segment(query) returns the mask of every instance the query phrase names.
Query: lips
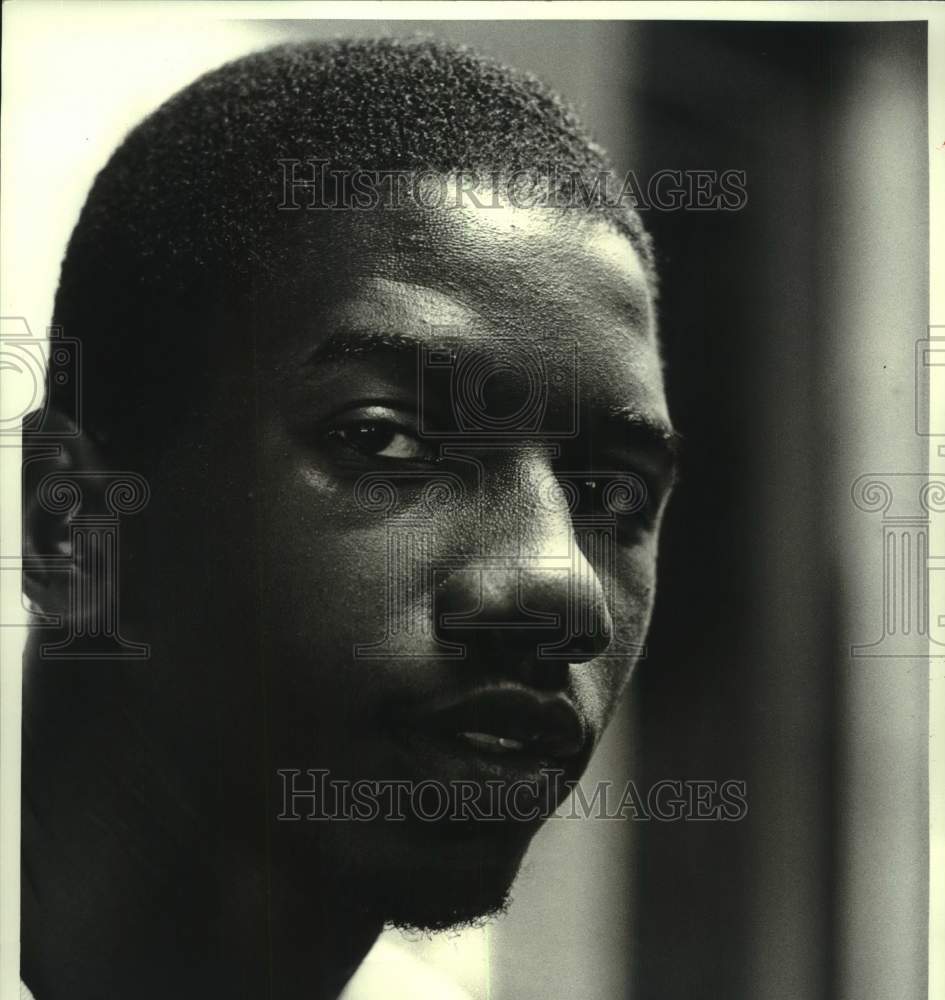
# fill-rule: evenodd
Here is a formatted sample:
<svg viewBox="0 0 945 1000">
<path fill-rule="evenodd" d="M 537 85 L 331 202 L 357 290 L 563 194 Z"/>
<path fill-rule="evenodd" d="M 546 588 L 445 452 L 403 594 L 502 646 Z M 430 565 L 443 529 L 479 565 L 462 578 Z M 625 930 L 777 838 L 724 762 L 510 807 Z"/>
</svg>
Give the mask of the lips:
<svg viewBox="0 0 945 1000">
<path fill-rule="evenodd" d="M 574 705 L 562 694 L 545 694 L 520 686 L 504 685 L 479 690 L 457 697 L 434 702 L 413 713 L 406 723 L 413 731 L 446 741 L 455 741 L 457 749 L 466 748 L 469 752 L 497 758 L 525 757 L 564 762 L 581 755 L 589 744 L 588 729 Z"/>
</svg>

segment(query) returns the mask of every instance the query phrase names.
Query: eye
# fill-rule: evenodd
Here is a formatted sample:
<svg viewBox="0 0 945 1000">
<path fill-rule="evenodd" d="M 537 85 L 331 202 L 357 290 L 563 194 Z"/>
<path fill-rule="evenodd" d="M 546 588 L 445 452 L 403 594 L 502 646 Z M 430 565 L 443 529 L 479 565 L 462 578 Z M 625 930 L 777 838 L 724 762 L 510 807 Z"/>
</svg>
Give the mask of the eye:
<svg viewBox="0 0 945 1000">
<path fill-rule="evenodd" d="M 410 462 L 436 462 L 436 451 L 430 444 L 422 440 L 413 427 L 389 411 L 375 413 L 376 408 L 357 414 L 336 423 L 327 430 L 326 436 L 333 443 L 367 457 Z"/>
<path fill-rule="evenodd" d="M 409 460 L 421 458 L 425 454 L 423 445 L 418 439 L 397 429 L 394 425 L 377 421 L 364 421 L 341 428 L 337 428 L 329 432 L 331 436 L 346 446 L 366 455 Z"/>
</svg>

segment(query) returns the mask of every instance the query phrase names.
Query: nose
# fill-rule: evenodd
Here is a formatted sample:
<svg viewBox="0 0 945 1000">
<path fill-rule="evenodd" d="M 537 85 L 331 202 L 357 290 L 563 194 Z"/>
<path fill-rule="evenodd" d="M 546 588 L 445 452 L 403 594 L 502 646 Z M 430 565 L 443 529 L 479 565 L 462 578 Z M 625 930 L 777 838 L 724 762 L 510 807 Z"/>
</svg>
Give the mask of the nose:
<svg viewBox="0 0 945 1000">
<path fill-rule="evenodd" d="M 442 642 L 462 645 L 465 657 L 492 672 L 538 687 L 559 687 L 566 683 L 569 665 L 587 662 L 601 655 L 610 645 L 614 629 L 604 582 L 614 578 L 605 568 L 611 553 L 607 539 L 576 524 L 568 494 L 559 487 L 549 466 L 538 465 L 519 473 L 514 491 L 505 486 L 494 505 L 484 496 L 485 515 L 481 521 L 481 540 L 474 555 L 462 561 L 438 587 L 433 608 L 437 638 Z"/>
</svg>

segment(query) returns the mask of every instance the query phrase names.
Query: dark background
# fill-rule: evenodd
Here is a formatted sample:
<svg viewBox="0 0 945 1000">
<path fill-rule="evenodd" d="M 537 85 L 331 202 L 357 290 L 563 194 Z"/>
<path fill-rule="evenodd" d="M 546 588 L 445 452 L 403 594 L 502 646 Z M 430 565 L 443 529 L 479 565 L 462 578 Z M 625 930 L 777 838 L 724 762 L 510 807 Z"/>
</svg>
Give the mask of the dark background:
<svg viewBox="0 0 945 1000">
<path fill-rule="evenodd" d="M 651 213 L 645 218 L 663 257 L 662 319 L 673 414 L 686 439 L 684 477 L 666 523 L 658 607 L 650 639 L 651 657 L 638 672 L 633 693 L 643 779 L 729 775 L 748 778 L 750 811 L 744 823 L 648 825 L 640 834 L 633 889 L 637 911 L 632 992 L 637 998 L 925 996 L 920 955 L 924 946 L 920 774 L 904 769 L 900 756 L 922 769 L 909 744 L 922 733 L 921 676 L 904 664 L 885 663 L 889 688 L 875 684 L 879 663 L 850 666 L 850 604 L 880 576 L 881 548 L 837 545 L 844 526 L 861 517 L 847 498 L 860 435 L 870 436 L 885 471 L 922 469 L 922 449 L 904 421 L 901 449 L 888 427 L 906 390 L 884 373 L 905 369 L 926 315 L 925 24 L 650 24 L 633 26 L 638 60 L 631 100 L 637 134 L 632 163 L 646 175 L 667 164 L 747 170 L 750 203 L 739 214 Z M 914 698 L 905 732 L 889 734 L 884 699 Z M 889 739 L 891 752 L 865 773 L 863 750 Z M 857 386 L 864 357 L 873 382 Z M 917 809 L 920 823 L 888 814 Z M 878 866 L 866 865 L 863 840 Z"/>
</svg>

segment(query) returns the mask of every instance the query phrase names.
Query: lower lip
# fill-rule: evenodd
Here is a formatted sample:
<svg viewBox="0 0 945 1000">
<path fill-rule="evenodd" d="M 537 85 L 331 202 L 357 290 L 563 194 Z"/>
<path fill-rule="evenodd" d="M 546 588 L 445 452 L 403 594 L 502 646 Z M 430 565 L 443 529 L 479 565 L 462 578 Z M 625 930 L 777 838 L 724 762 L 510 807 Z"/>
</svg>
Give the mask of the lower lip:
<svg viewBox="0 0 945 1000">
<path fill-rule="evenodd" d="M 542 754 L 526 746 L 519 750 L 479 746 L 461 736 L 420 729 L 403 728 L 396 733 L 397 741 L 411 757 L 410 771 L 425 778 L 453 780 L 481 781 L 489 780 L 538 782 L 541 788 L 550 784 L 550 771 L 569 778 L 567 763 Z"/>
</svg>

